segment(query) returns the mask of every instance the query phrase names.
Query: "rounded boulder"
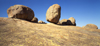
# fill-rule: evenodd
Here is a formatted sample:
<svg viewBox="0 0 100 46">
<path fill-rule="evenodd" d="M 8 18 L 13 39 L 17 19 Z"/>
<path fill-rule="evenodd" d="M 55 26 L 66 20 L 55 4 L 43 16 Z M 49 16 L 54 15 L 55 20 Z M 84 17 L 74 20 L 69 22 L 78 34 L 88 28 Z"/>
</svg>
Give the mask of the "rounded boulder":
<svg viewBox="0 0 100 46">
<path fill-rule="evenodd" d="M 75 25 L 76 27 L 75 19 L 72 17 L 70 17 L 67 21 L 67 25 Z"/>
<path fill-rule="evenodd" d="M 53 4 L 53 5 L 49 7 L 46 13 L 46 20 L 49 22 L 54 23 L 58 23 L 60 18 L 61 13 L 61 9 L 60 5 L 56 4 Z"/>
<path fill-rule="evenodd" d="M 32 9 L 26 6 L 22 5 L 16 5 L 12 6 L 9 8 L 7 10 L 8 17 L 13 18 L 15 18 L 27 20 L 31 21 L 34 17 L 34 13 Z"/>
<path fill-rule="evenodd" d="M 35 17 L 30 21 L 38 23 L 38 18 Z"/>
<path fill-rule="evenodd" d="M 88 24 L 84 27 L 87 28 L 98 29 L 98 27 L 94 24 Z"/>
</svg>

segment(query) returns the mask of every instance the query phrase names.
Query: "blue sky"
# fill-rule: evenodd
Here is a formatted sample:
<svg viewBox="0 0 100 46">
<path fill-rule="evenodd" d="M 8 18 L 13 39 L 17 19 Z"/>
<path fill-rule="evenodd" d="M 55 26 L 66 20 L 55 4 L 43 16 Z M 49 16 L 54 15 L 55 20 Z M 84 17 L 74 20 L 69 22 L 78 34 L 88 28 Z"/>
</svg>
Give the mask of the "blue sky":
<svg viewBox="0 0 100 46">
<path fill-rule="evenodd" d="M 0 0 L 0 17 L 8 17 L 7 13 L 7 9 L 11 6 L 15 5 L 16 4 L 24 5 L 29 7 L 34 11 L 35 15 L 36 18 L 37 16 L 38 20 L 42 20 L 47 23 L 48 23 L 46 20 L 46 12 L 49 7 L 54 4 L 59 4 L 61 7 L 61 16 L 60 20 L 65 19 L 69 19 L 67 18 L 73 17 L 77 20 L 76 21 L 77 26 L 81 26 L 80 27 L 87 25 L 85 24 L 91 24 L 89 23 L 97 25 L 99 28 L 100 30 L 100 0 Z"/>
</svg>

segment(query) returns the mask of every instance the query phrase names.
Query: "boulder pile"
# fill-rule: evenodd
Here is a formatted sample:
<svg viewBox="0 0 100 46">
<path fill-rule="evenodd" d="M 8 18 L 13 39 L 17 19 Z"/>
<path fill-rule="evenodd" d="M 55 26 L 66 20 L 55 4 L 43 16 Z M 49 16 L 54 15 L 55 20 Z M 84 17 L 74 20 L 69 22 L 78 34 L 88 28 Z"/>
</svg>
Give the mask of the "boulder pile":
<svg viewBox="0 0 100 46">
<path fill-rule="evenodd" d="M 36 23 L 45 24 L 46 24 L 46 23 L 40 20 L 40 21 L 37 20 L 39 19 L 35 17 L 34 11 L 30 8 L 26 6 L 22 5 L 13 5 L 15 6 L 11 6 L 11 7 L 7 9 L 7 13 L 9 18 L 15 18 L 25 20 Z M 69 25 L 76 26 L 76 21 L 74 17 L 70 17 L 69 19 L 65 19 L 59 20 L 61 16 L 61 6 L 58 4 L 54 4 L 48 8 L 46 14 L 46 20 L 51 23 L 61 25 Z M 96 25 L 92 24 L 87 24 L 87 25 L 83 27 L 85 28 L 91 28 L 98 29 L 98 27 Z"/>
<path fill-rule="evenodd" d="M 76 26 L 75 19 L 72 17 L 71 17 L 67 20 L 68 19 L 63 19 L 59 21 L 59 20 L 61 16 L 61 9 L 60 5 L 56 4 L 53 4 L 53 5 L 49 7 L 46 13 L 46 19 L 48 22 L 60 25 L 71 25 Z"/>
<path fill-rule="evenodd" d="M 42 23 L 40 24 L 46 23 L 42 21 L 38 21 L 38 18 L 35 17 L 34 11 L 30 8 L 26 6 L 22 5 L 13 5 L 15 6 L 11 6 L 11 7 L 7 9 L 7 13 L 9 18 L 14 18 L 26 20 L 31 22 L 38 23 Z M 72 17 L 71 17 L 67 20 L 68 19 L 63 19 L 59 21 L 59 20 L 61 16 L 61 6 L 57 4 L 53 4 L 53 5 L 49 7 L 46 13 L 46 19 L 48 22 L 60 25 L 72 25 L 76 26 L 75 19 Z"/>
<path fill-rule="evenodd" d="M 76 26 L 75 19 L 72 17 L 71 17 L 67 20 L 68 19 L 63 19 L 58 22 L 57 24 L 62 25 L 71 25 Z"/>
</svg>

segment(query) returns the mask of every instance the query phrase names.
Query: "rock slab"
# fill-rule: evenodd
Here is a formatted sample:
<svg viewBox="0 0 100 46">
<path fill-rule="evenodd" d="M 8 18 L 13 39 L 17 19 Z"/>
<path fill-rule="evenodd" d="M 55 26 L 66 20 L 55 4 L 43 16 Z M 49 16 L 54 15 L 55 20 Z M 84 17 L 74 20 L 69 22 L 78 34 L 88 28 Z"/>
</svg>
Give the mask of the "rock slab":
<svg viewBox="0 0 100 46">
<path fill-rule="evenodd" d="M 28 21 L 25 21 L 20 19 L 4 18 L 0 18 L 0 46 L 100 46 L 100 29 L 83 28 L 82 27 L 74 26 L 61 26 L 53 24 L 44 24 L 32 23 Z"/>
</svg>

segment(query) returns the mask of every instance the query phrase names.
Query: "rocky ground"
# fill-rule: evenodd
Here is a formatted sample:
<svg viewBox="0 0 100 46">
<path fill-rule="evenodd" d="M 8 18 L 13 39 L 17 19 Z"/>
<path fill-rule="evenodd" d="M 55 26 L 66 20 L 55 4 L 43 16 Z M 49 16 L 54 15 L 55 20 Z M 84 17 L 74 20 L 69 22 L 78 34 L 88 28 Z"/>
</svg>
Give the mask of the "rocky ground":
<svg viewBox="0 0 100 46">
<path fill-rule="evenodd" d="M 42 24 L 34 23 L 23 20 L 18 19 L 6 18 L 1 18 L 0 16 L 0 46 L 100 46 L 100 29 L 83 28 L 82 27 L 74 26 L 68 26 L 56 25 L 51 23 L 47 24 Z"/>
</svg>

